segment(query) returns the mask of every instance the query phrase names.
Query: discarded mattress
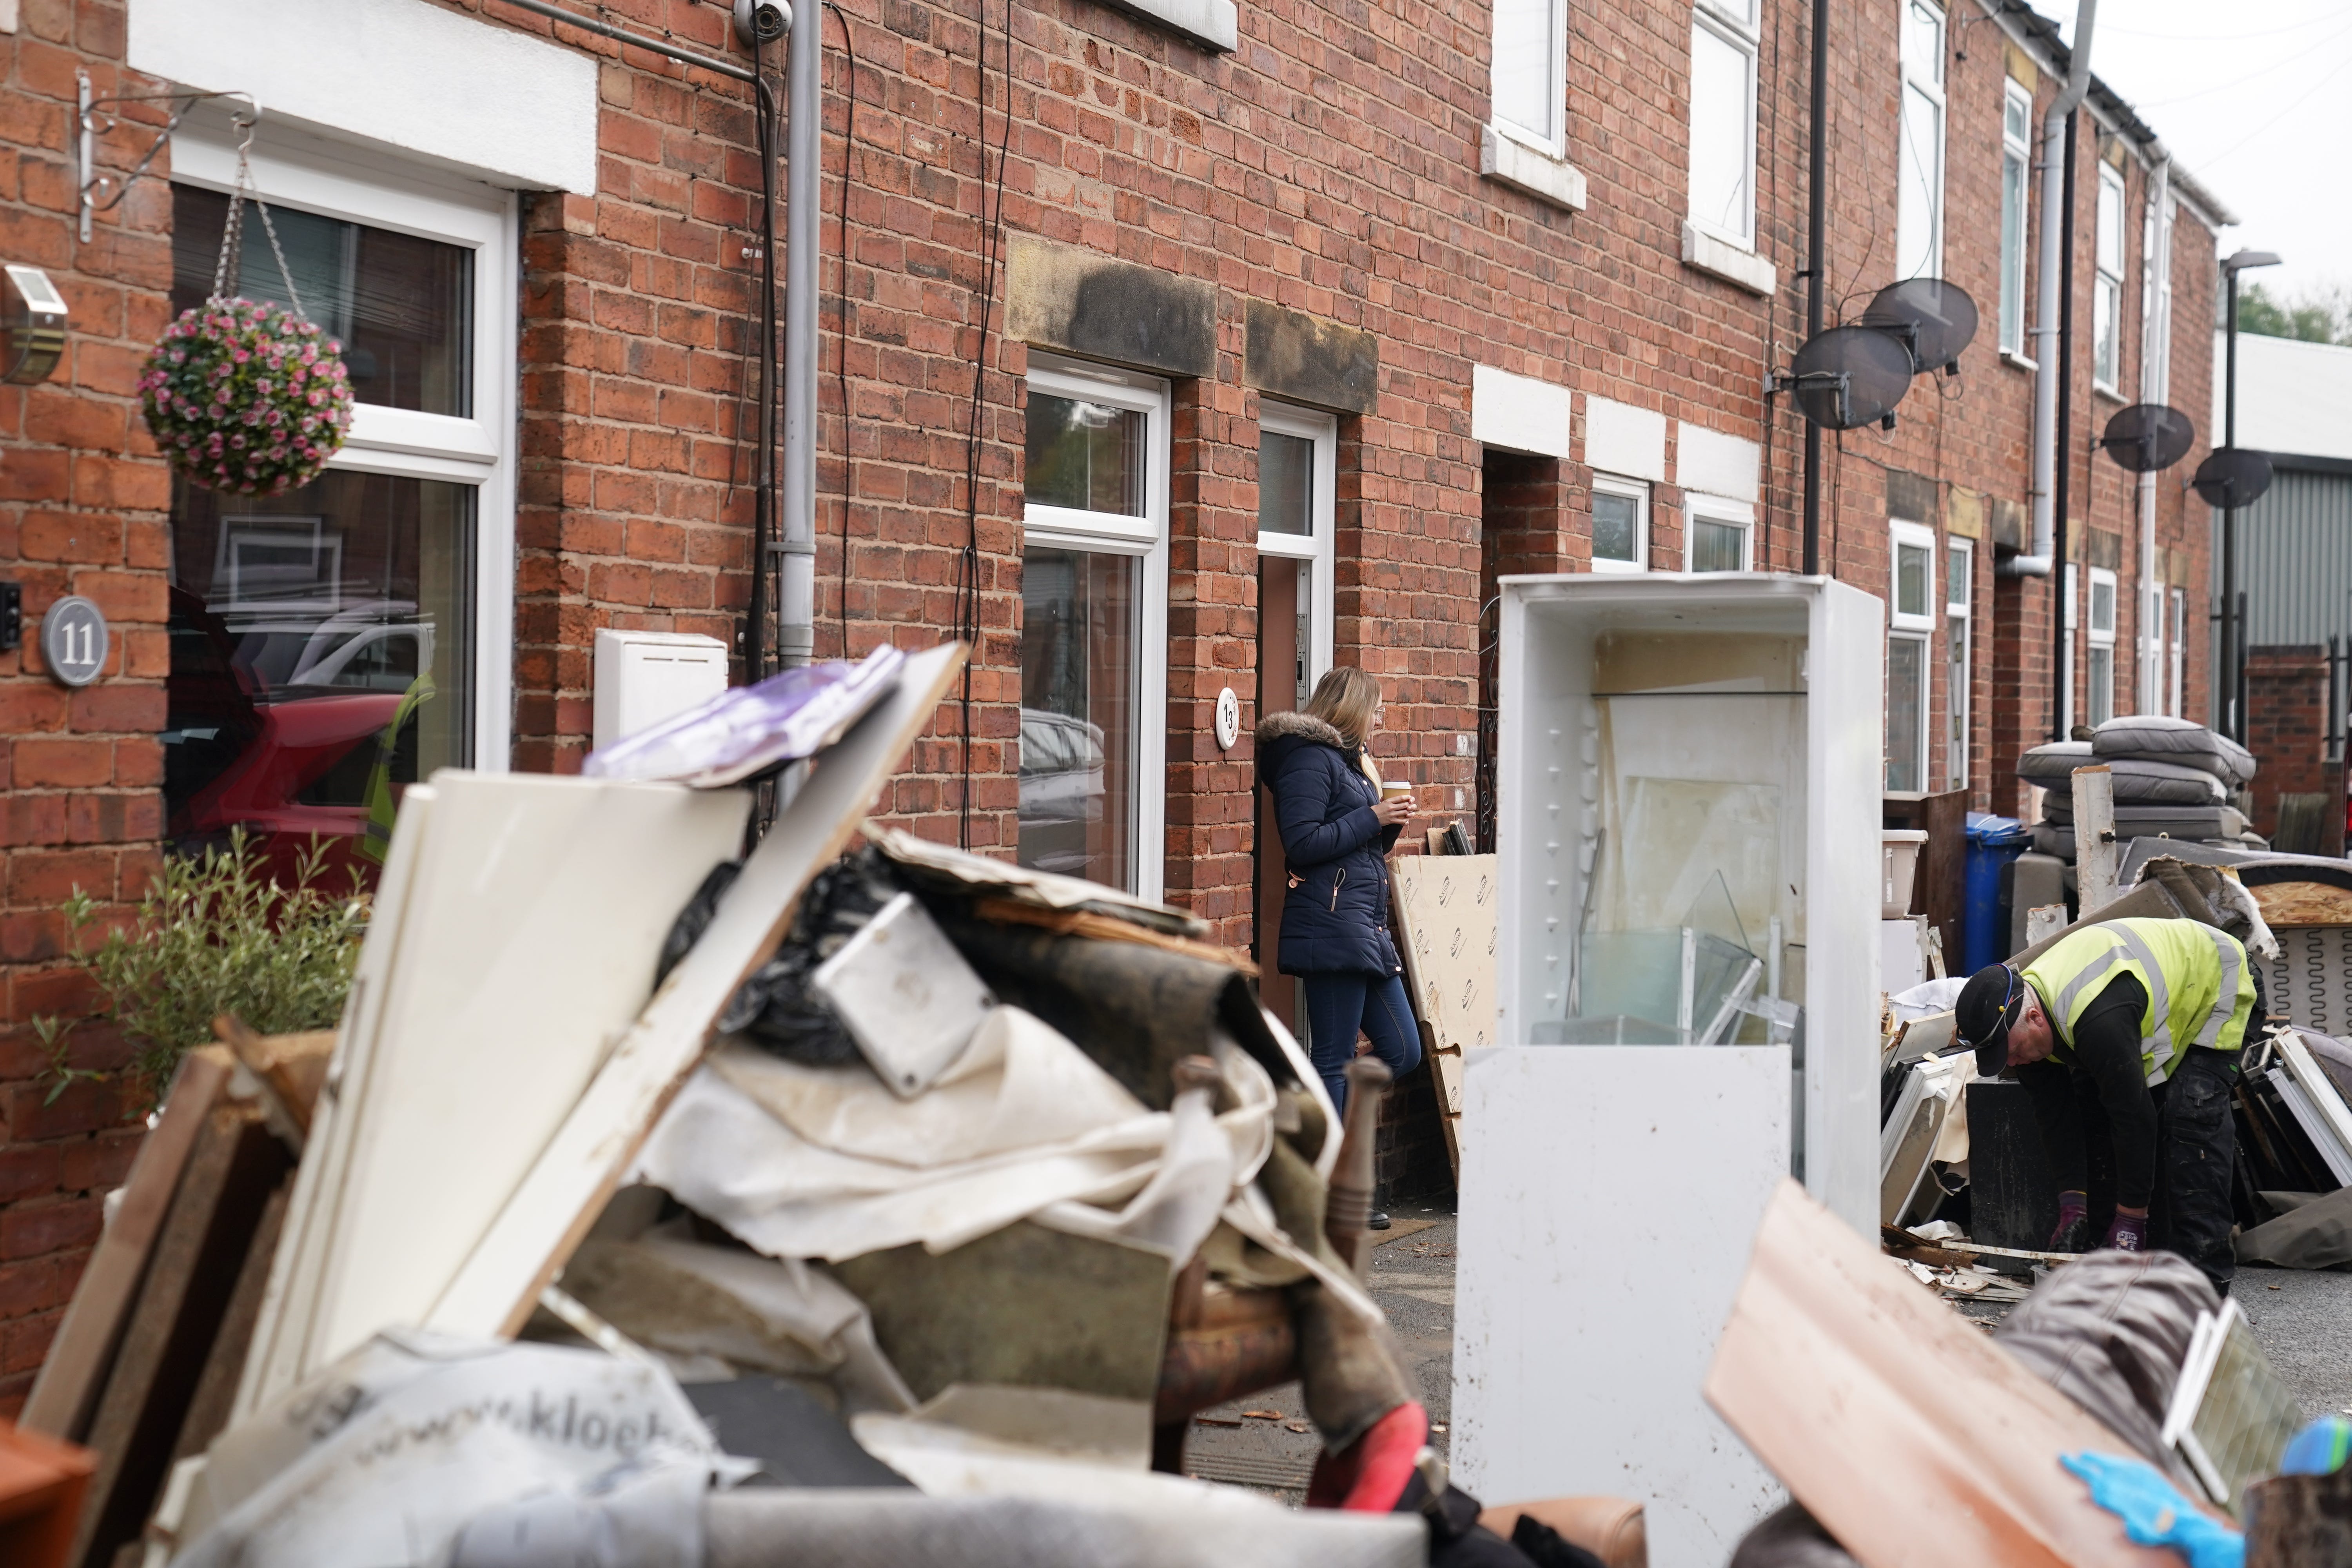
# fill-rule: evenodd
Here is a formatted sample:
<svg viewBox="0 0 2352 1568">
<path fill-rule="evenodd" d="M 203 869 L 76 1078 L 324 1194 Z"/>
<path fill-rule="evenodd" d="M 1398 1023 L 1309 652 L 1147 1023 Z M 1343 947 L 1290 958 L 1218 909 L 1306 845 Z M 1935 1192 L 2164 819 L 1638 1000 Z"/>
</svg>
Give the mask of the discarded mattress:
<svg viewBox="0 0 2352 1568">
<path fill-rule="evenodd" d="M 2110 720 L 2095 728 L 2090 746 L 2096 761 L 2140 760 L 2160 762 L 2197 768 L 2236 786 L 2250 783 L 2256 772 L 2256 760 L 2242 745 L 2194 721 L 2157 715 L 2123 715 Z"/>
<path fill-rule="evenodd" d="M 2110 769 L 2113 800 L 2117 806 L 2179 805 L 2196 806 L 2225 805 L 2229 792 L 2222 780 L 2200 769 L 2168 763 L 2137 760 L 2084 758 L 2072 761 L 2073 766 L 2103 765 Z M 2071 805 L 2072 771 L 2054 776 L 2025 773 L 2022 762 L 2019 773 L 2049 791 L 2044 808 L 2061 803 Z"/>
</svg>

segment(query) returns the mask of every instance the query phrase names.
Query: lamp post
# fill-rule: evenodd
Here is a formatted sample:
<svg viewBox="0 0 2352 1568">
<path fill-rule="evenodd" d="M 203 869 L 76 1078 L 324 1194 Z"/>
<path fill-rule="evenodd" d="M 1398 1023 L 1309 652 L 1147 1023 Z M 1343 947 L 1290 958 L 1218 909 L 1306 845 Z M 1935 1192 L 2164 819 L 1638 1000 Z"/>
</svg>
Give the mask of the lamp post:
<svg viewBox="0 0 2352 1568">
<path fill-rule="evenodd" d="M 2224 731 L 2242 744 L 2245 730 L 2242 682 L 2243 626 L 2237 605 L 2235 534 L 2237 508 L 2233 503 L 2223 509 L 2221 621 L 2223 634 L 2220 672 L 2230 683 Z M 2236 379 L 2239 303 L 2239 274 L 2243 270 L 2281 265 L 2281 257 L 2267 251 L 2241 250 L 2221 262 L 2227 284 L 2225 355 L 2224 446 L 2235 451 Z"/>
</svg>

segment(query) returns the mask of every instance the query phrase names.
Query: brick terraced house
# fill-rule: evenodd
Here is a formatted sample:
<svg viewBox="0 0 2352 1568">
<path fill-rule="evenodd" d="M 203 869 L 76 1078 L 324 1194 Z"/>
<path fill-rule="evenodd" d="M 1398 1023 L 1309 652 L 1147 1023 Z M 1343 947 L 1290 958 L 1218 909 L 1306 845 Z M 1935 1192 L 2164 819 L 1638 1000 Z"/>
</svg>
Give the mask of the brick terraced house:
<svg viewBox="0 0 2352 1568">
<path fill-rule="evenodd" d="M 2104 87 L 2081 110 L 2075 152 L 2066 576 L 2000 575 L 2032 542 L 2033 363 L 2056 349 L 2037 314 L 2041 123 L 2069 63 L 2049 24 L 2011 0 L 1841 0 L 1830 8 L 1825 253 L 1806 255 L 1811 5 L 1797 0 L 836 0 L 798 7 L 824 45 L 822 115 L 814 646 L 818 658 L 977 631 L 970 702 L 950 701 L 885 806 L 927 833 L 1165 897 L 1244 947 L 1275 866 L 1260 857 L 1249 732 L 1335 662 L 1360 663 L 1386 687 L 1382 769 L 1412 781 L 1430 819 L 1476 822 L 1496 577 L 1518 572 L 1793 572 L 1802 564 L 1802 419 L 1769 384 L 1803 340 L 1808 268 L 1819 263 L 1833 322 L 1906 277 L 1958 284 L 1984 318 L 1956 374 L 1918 376 L 1895 421 L 1824 440 L 1822 567 L 1888 599 L 1887 784 L 2015 808 L 2014 757 L 2060 725 L 2136 710 L 2204 711 L 2206 517 L 2183 490 L 2206 440 L 2142 494 L 2092 443 L 2126 401 L 2210 408 L 2215 230 L 2229 218 Z M 764 247 L 758 75 L 783 100 L 783 44 L 752 52 L 711 0 L 559 0 L 567 15 L 731 64 L 717 72 L 499 0 L 0 0 L 0 261 L 43 268 L 71 308 L 66 355 L 44 383 L 0 387 L 0 579 L 21 584 L 27 637 L 1 658 L 0 1411 L 22 1397 L 139 1135 L 117 1085 L 52 1086 L 32 1019 L 90 1010 L 59 907 L 75 887 L 122 907 L 166 854 L 247 825 L 282 847 L 320 833 L 362 867 L 368 774 L 389 730 L 395 784 L 446 765 L 571 772 L 590 746 L 594 632 L 644 627 L 719 637 L 744 667 L 778 637 L 753 572 Z M 173 314 L 210 293 L 251 101 L 248 157 L 286 261 L 249 225 L 230 291 L 302 303 L 346 348 L 361 408 L 349 444 L 315 484 L 259 501 L 176 482 L 142 425 L 133 384 Z M 91 599 L 112 625 L 102 676 L 78 689 L 53 680 L 33 634 L 63 595 Z M 2053 612 L 2072 585 L 2070 679 L 2052 686 Z M 78 1066 L 120 1060 L 122 1043 L 94 1024 L 71 1036 Z M 98 183 L 82 236 L 83 94 Z M 1227 745 L 1214 718 L 1228 689 L 1244 720 Z"/>
</svg>

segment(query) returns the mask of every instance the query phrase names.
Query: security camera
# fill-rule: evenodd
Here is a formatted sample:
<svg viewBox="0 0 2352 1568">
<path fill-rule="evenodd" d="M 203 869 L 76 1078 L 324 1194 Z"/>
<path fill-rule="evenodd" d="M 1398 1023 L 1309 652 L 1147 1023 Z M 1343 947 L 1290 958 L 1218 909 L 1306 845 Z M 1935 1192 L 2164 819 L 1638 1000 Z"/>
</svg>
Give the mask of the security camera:
<svg viewBox="0 0 2352 1568">
<path fill-rule="evenodd" d="M 740 41 L 748 48 L 782 37 L 790 29 L 792 16 L 788 0 L 734 0 L 733 14 L 735 32 Z"/>
</svg>

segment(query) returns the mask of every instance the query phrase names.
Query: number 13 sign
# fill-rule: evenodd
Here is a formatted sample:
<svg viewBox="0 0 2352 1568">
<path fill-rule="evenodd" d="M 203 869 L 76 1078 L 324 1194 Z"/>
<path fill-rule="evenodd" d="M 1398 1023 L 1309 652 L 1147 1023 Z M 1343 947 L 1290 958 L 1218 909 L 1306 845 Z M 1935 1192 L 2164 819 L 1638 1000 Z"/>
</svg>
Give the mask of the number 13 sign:
<svg viewBox="0 0 2352 1568">
<path fill-rule="evenodd" d="M 56 600 L 43 618 L 39 636 L 43 658 L 53 678 L 65 686 L 79 688 L 90 684 L 102 674 L 109 652 L 110 631 L 102 612 L 91 601 L 75 595 Z"/>
</svg>

